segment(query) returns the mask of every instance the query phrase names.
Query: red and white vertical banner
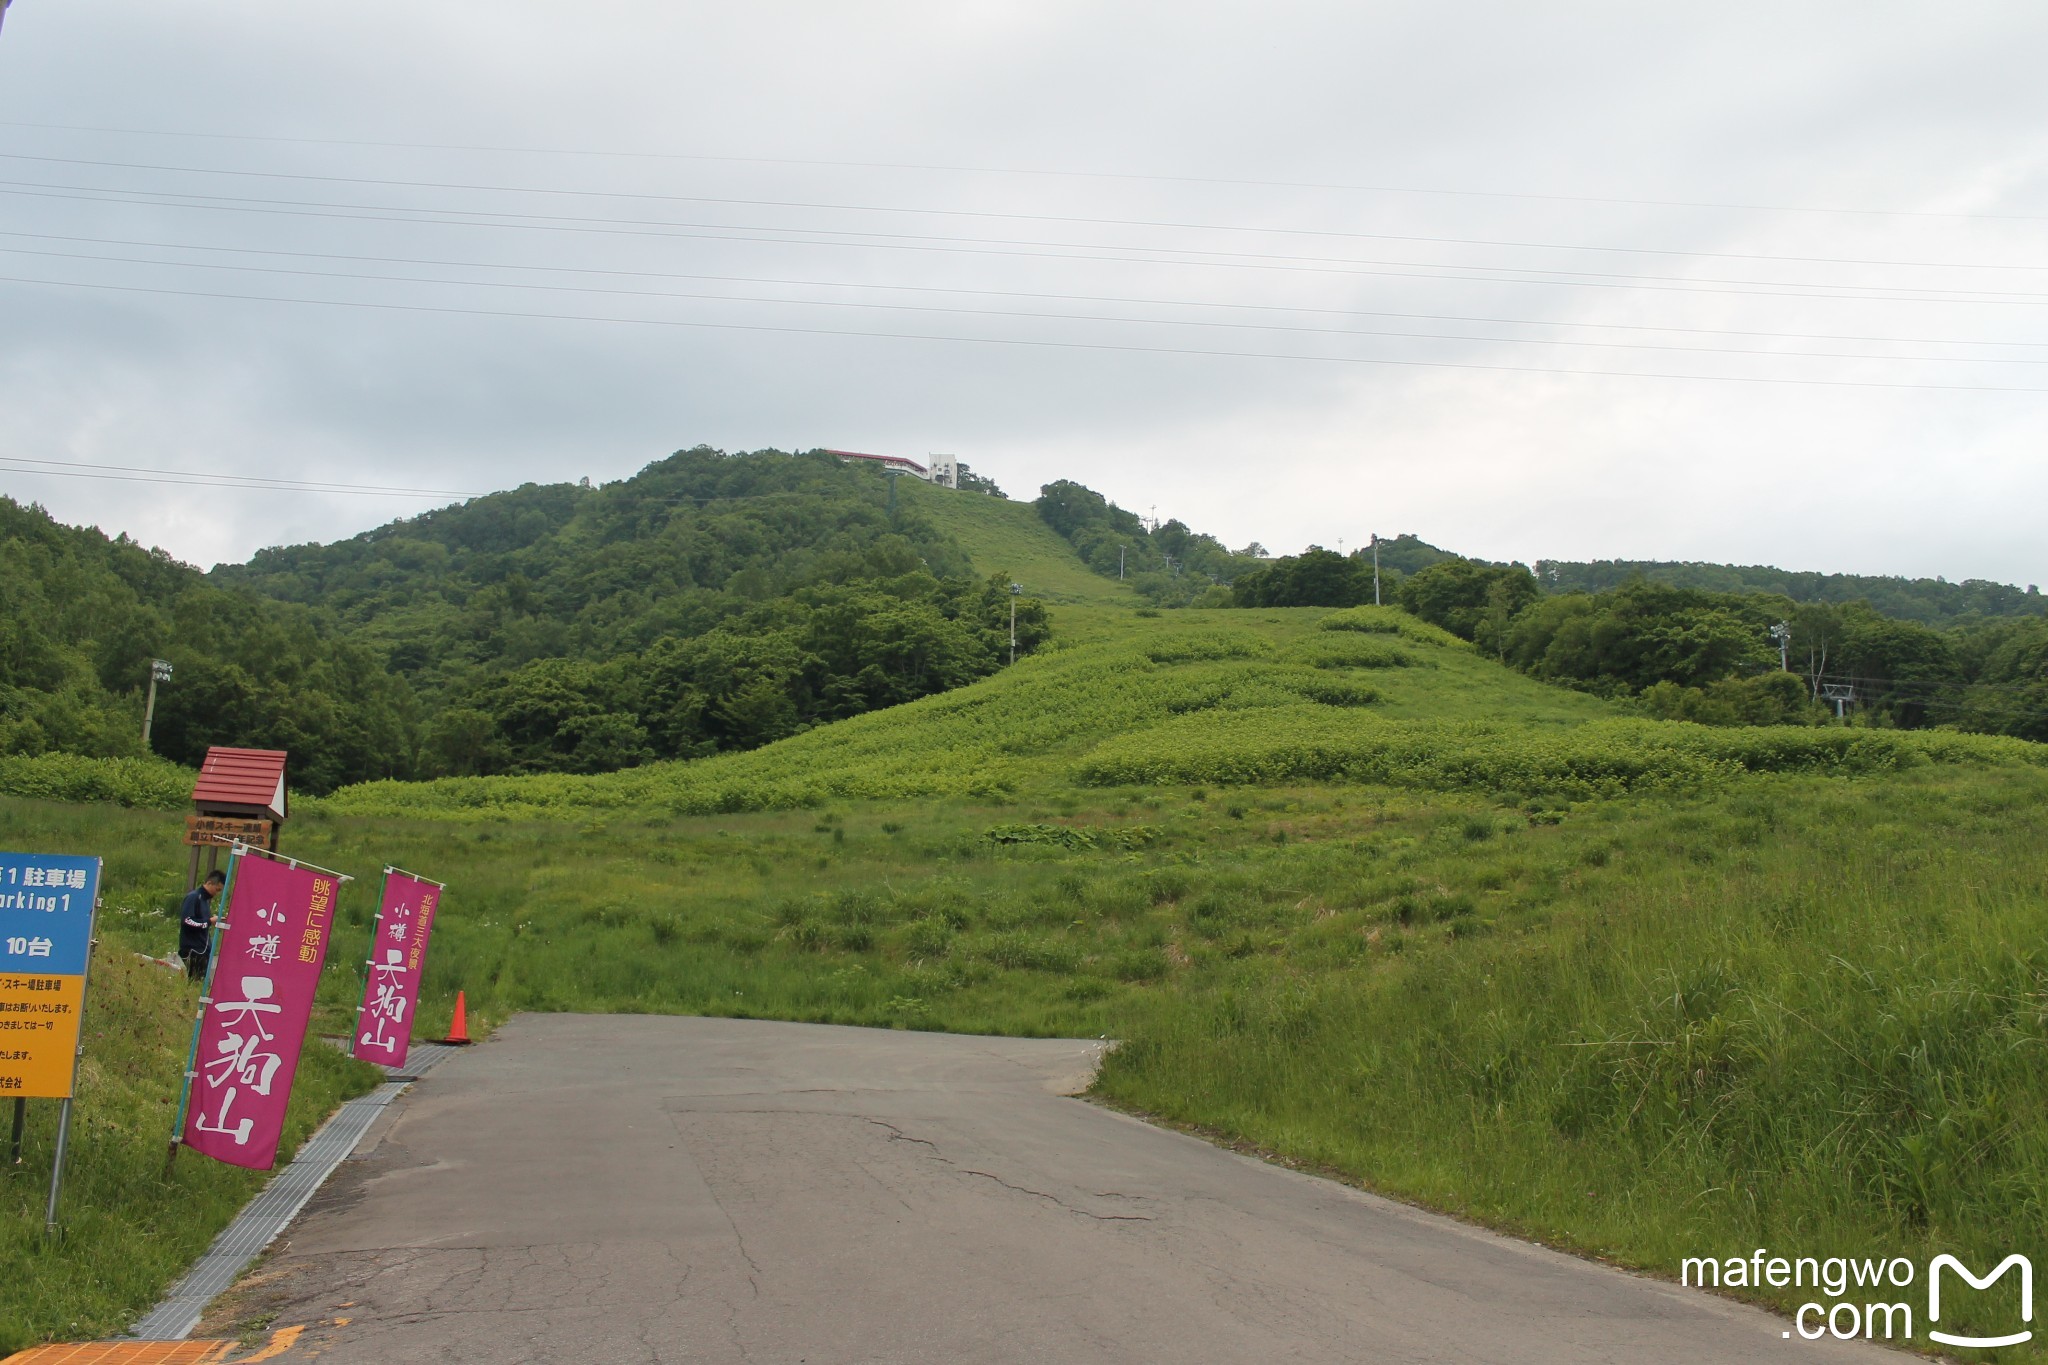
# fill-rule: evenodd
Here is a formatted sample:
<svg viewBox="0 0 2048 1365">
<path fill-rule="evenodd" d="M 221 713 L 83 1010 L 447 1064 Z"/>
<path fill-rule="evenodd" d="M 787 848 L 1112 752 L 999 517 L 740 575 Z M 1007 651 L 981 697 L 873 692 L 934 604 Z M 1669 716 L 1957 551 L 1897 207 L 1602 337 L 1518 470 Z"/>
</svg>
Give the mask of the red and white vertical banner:
<svg viewBox="0 0 2048 1365">
<path fill-rule="evenodd" d="M 357 1058 L 389 1067 L 403 1066 L 412 1036 L 426 953 L 443 886 L 395 868 L 388 868 L 367 968 L 365 990 L 358 1016 L 353 1053 Z"/>
<path fill-rule="evenodd" d="M 184 1146 L 227 1163 L 257 1169 L 272 1168 L 332 926 L 341 875 L 302 865 L 239 853 L 232 872 L 225 922 L 218 934 L 189 1077 L 189 1099 L 181 1135 Z"/>
</svg>

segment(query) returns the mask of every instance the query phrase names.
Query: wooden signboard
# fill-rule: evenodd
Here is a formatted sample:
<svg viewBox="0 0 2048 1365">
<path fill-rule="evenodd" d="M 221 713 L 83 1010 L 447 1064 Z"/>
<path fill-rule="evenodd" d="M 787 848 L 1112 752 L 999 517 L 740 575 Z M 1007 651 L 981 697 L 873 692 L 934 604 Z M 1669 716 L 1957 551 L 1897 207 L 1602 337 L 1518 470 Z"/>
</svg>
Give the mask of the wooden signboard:
<svg viewBox="0 0 2048 1365">
<path fill-rule="evenodd" d="M 184 842 L 194 847 L 212 845 L 226 846 L 238 841 L 252 846 L 271 847 L 274 824 L 268 820 L 192 814 L 187 816 L 187 827 Z"/>
</svg>

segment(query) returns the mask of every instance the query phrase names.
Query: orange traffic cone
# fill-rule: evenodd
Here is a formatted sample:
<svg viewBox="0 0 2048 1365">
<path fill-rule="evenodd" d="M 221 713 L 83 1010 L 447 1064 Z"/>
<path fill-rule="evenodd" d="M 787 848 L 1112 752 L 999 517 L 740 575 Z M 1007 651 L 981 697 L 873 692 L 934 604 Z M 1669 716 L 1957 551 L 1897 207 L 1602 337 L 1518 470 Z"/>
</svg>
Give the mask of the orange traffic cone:
<svg viewBox="0 0 2048 1365">
<path fill-rule="evenodd" d="M 466 1023 L 466 993 L 458 990 L 458 997 L 453 1014 L 449 1035 L 440 1041 L 445 1044 L 458 1045 L 469 1045 L 472 1041 L 467 1034 Z"/>
</svg>

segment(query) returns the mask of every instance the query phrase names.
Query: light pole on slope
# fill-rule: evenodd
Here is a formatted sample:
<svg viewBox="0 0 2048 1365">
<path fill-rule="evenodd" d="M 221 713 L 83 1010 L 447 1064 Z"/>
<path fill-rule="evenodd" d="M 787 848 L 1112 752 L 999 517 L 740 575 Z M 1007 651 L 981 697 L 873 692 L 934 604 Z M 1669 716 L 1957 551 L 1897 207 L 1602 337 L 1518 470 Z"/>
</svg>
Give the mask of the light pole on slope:
<svg viewBox="0 0 2048 1365">
<path fill-rule="evenodd" d="M 169 681 L 173 673 L 173 666 L 163 659 L 151 659 L 150 676 L 141 736 L 145 750 L 149 749 L 158 682 Z M 0 8 L 4 8 L 6 0 L 0 0 Z"/>
<path fill-rule="evenodd" d="M 1013 582 L 1008 585 L 1011 598 L 1010 622 L 1009 661 L 1013 666 L 1016 660 L 1017 646 L 1016 621 L 1017 600 L 1022 590 L 1021 584 Z"/>
</svg>

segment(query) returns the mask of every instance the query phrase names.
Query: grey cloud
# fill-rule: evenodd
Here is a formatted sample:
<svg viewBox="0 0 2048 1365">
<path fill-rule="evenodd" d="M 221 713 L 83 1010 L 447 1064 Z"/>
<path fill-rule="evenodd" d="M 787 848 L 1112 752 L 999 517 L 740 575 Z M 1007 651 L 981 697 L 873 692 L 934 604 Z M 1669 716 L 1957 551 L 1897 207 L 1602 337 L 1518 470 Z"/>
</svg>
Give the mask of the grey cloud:
<svg viewBox="0 0 2048 1365">
<path fill-rule="evenodd" d="M 1727 6 L 1691 11 L 1620 5 L 680 5 L 647 3 L 176 7 L 22 0 L 0 41 L 0 153 L 312 175 L 1035 215 L 1003 218 L 411 188 L 0 161 L 0 179 L 300 201 L 557 215 L 553 231 L 383 220 L 417 215 L 245 202 L 203 210 L 0 193 L 0 230 L 233 249 L 196 251 L 0 237 L 0 247 L 183 259 L 183 267 L 0 254 L 0 275 L 380 304 L 737 324 L 776 331 L 552 321 L 0 284 L 0 454 L 442 487 L 624 474 L 682 444 L 954 450 L 1019 494 L 1064 476 L 1223 535 L 1284 548 L 1407 529 L 1490 556 L 1672 556 L 2038 581 L 2044 394 L 1943 392 L 1514 373 L 1528 367 L 2048 388 L 2048 367 L 1528 345 L 1504 338 L 2048 359 L 2041 350 L 1786 340 L 1788 333 L 2041 344 L 2048 261 L 2028 214 L 2044 213 L 2045 94 L 2032 67 L 2048 18 L 2005 5 Z M 211 563 L 275 541 L 345 534 L 422 504 L 94 483 L 4 472 L 0 489 Z M 469 151 L 71 133 L 21 122 L 478 146 L 695 153 L 761 161 Z M 814 306 L 822 300 L 1179 319 L 1181 325 Z M 1181 180 L 781 164 L 775 159 L 1152 174 Z M 1125 346 L 1509 367 L 1467 369 L 1162 354 Z M 1699 205 L 1810 205 L 1974 213 L 1976 218 L 1781 213 Z M 1286 227 L 1375 237 L 1221 233 L 1046 218 Z M 807 334 L 818 330 L 1094 344 L 1105 349 Z M 643 295 L 456 287 L 428 277 L 643 291 Z M 2023 266 L 1975 271 L 1836 264 L 1842 257 Z M 1667 248 L 1660 256 L 1387 238 Z M 645 297 L 646 290 L 810 299 L 814 305 Z M 1316 334 L 1301 327 L 1449 333 L 1451 340 Z M 260 251 L 477 263 L 439 267 L 252 253 Z M 1498 196 L 1302 188 L 1308 184 L 1500 192 Z M 1998 296 L 1964 302 L 1907 293 L 1962 285 Z M 1841 286 L 1883 290 L 1882 299 L 1814 299 Z M 1406 313 L 1521 320 L 1466 323 L 1369 315 Z"/>
</svg>

